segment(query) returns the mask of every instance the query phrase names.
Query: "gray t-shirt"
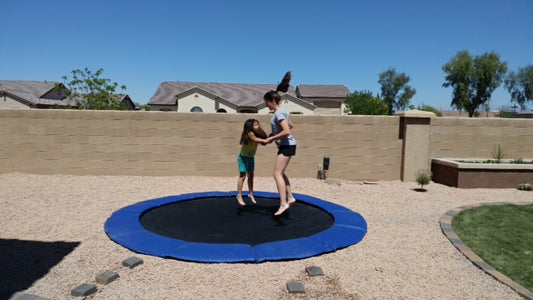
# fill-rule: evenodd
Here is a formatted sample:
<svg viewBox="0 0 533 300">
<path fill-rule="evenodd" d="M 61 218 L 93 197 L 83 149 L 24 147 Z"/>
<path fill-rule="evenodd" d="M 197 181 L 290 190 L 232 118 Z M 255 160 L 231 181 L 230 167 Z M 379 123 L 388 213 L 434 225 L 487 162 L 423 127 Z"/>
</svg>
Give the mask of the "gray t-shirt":
<svg viewBox="0 0 533 300">
<path fill-rule="evenodd" d="M 279 108 L 274 114 L 271 120 L 272 136 L 276 135 L 282 131 L 282 128 L 279 121 L 286 120 L 289 125 L 290 121 L 288 113 L 282 108 Z M 275 141 L 278 146 L 283 145 L 296 145 L 296 141 L 292 135 L 289 135 L 286 137 Z"/>
</svg>

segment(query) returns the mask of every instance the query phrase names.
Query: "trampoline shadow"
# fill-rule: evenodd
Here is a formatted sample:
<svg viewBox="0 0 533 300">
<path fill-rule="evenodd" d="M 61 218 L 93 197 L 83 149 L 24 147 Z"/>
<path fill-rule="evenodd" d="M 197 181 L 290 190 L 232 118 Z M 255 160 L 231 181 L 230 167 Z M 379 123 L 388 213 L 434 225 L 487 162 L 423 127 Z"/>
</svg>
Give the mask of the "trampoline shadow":
<svg viewBox="0 0 533 300">
<path fill-rule="evenodd" d="M 33 283 L 45 275 L 66 256 L 74 250 L 81 242 L 57 242 L 29 241 L 14 239 L 0 239 L 0 299 L 8 299 L 18 292 L 23 291 L 30 287 Z"/>
</svg>

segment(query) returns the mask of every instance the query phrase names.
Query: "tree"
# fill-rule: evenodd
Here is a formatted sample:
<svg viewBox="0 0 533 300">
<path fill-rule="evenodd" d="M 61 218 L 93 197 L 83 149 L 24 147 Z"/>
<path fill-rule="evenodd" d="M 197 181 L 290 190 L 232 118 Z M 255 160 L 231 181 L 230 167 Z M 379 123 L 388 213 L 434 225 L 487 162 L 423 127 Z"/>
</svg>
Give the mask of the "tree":
<svg viewBox="0 0 533 300">
<path fill-rule="evenodd" d="M 80 70 L 79 69 L 71 71 L 72 77 L 69 81 L 68 76 L 63 76 L 64 84 L 68 91 L 68 97 L 75 100 L 79 109 L 104 110 L 123 110 L 128 108 L 120 102 L 121 96 L 115 93 L 119 85 L 109 79 L 101 78 L 101 76 L 104 70 L 100 68 L 95 72 L 93 72 L 87 68 Z M 124 85 L 120 86 L 121 91 L 126 91 L 126 86 Z"/>
<path fill-rule="evenodd" d="M 519 68 L 517 73 L 513 72 L 510 72 L 504 82 L 507 89 L 511 95 L 511 101 L 517 103 L 520 107 L 523 112 L 525 110 L 529 101 L 533 101 L 533 65 L 528 65 L 524 68 Z"/>
<path fill-rule="evenodd" d="M 348 95 L 345 101 L 346 107 L 345 112 L 351 115 L 388 115 L 388 106 L 383 100 L 378 97 L 374 97 L 370 91 L 354 91 L 354 93 Z"/>
<path fill-rule="evenodd" d="M 380 74 L 379 73 L 379 78 L 378 83 L 381 84 L 381 96 L 385 102 L 388 106 L 389 114 L 393 114 L 396 110 L 400 110 L 404 109 L 409 106 L 409 101 L 415 94 L 417 90 L 406 84 L 410 81 L 410 77 L 403 73 L 397 73 L 394 68 L 389 68 L 388 70 Z"/>
<path fill-rule="evenodd" d="M 493 52 L 483 54 L 474 58 L 473 59 L 467 50 L 461 51 L 447 63 L 442 68 L 447 75 L 443 87 L 453 87 L 453 97 L 451 105 L 462 111 L 467 111 L 470 117 L 479 114 L 478 109 L 489 101 L 493 91 L 500 85 L 507 70 L 507 63 L 500 61 L 499 55 Z"/>
<path fill-rule="evenodd" d="M 421 186 L 422 187 L 418 190 L 421 191 L 425 191 L 424 186 L 430 184 L 432 177 L 432 172 L 428 170 L 418 170 L 415 174 L 416 180 Z"/>
</svg>

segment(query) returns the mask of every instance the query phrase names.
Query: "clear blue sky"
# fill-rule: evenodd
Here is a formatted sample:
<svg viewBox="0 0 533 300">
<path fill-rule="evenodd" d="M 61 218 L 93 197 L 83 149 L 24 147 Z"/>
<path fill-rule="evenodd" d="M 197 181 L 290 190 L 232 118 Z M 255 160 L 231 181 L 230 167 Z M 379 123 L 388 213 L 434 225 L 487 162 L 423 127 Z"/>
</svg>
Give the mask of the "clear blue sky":
<svg viewBox="0 0 533 300">
<path fill-rule="evenodd" d="M 467 50 L 474 56 L 495 50 L 512 71 L 533 63 L 533 0 L 478 0 L 416 1 L 380 0 L 366 1 L 280 0 L 258 1 L 241 0 L 215 1 L 197 0 L 177 1 L 131 1 L 1 0 L 2 24 L 0 28 L 0 80 L 62 81 L 61 77 L 76 69 L 104 69 L 103 77 L 127 86 L 127 92 L 135 102 L 143 104 L 148 102 L 162 81 L 185 81 L 239 83 L 277 83 L 288 69 L 293 72 L 293 84 L 339 84 L 347 86 L 350 91 L 367 90 L 379 94 L 378 74 L 391 67 L 411 77 L 410 85 L 418 91 L 410 104 L 427 104 L 442 110 L 450 109 L 452 89 L 442 87 L 445 75 L 441 67 L 461 50 Z M 491 108 L 496 109 L 509 104 L 509 94 L 501 85 L 492 96 Z"/>
</svg>

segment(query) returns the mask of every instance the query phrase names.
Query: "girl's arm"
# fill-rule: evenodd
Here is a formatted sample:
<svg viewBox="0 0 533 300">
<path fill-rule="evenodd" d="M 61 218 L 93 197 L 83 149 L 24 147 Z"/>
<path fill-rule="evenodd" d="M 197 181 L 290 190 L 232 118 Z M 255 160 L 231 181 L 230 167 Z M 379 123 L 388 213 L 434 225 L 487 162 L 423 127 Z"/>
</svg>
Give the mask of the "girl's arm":
<svg viewBox="0 0 533 300">
<path fill-rule="evenodd" d="M 249 135 L 249 139 L 257 143 L 261 143 L 259 144 L 264 145 L 268 143 L 269 142 L 265 139 L 262 139 L 257 137 L 254 135 Z"/>
</svg>

